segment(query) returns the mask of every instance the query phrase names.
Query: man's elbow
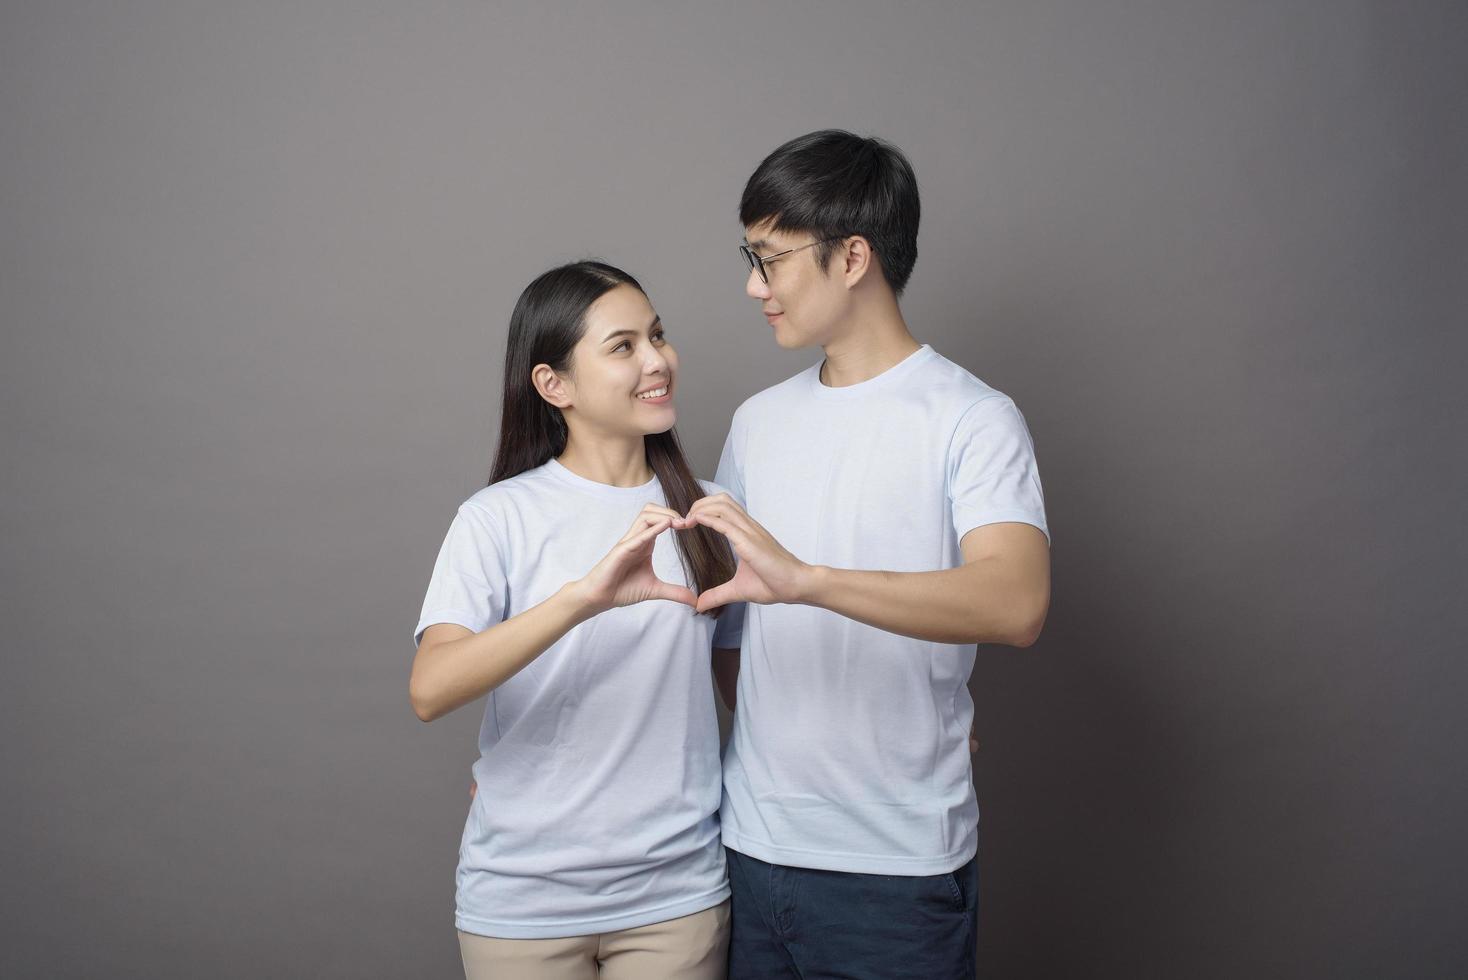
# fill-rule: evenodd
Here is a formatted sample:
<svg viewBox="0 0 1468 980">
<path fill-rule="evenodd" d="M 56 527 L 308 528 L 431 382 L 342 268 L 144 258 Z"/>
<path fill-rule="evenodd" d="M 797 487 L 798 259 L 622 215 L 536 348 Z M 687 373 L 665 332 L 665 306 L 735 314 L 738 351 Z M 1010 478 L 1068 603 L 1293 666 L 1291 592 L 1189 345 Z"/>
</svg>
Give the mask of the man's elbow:
<svg viewBox="0 0 1468 980">
<path fill-rule="evenodd" d="M 1040 625 L 1032 628 L 1021 631 L 1011 640 L 1010 645 L 1019 648 L 1028 648 L 1033 646 L 1038 640 L 1041 630 Z"/>
<path fill-rule="evenodd" d="M 1048 595 L 1026 602 L 1015 603 L 1015 607 L 1002 625 L 997 638 L 992 637 L 986 642 L 996 642 L 1019 648 L 1030 648 L 1037 642 L 1043 629 L 1048 609 Z"/>
<path fill-rule="evenodd" d="M 1031 611 L 1019 620 L 1014 631 L 1011 645 L 1021 648 L 1029 648 L 1037 642 L 1043 629 L 1048 609 L 1048 601 Z"/>
<path fill-rule="evenodd" d="M 413 712 L 420 721 L 427 723 L 435 720 L 443 715 L 441 708 L 425 689 L 423 683 L 414 678 L 409 683 L 409 697 Z"/>
</svg>

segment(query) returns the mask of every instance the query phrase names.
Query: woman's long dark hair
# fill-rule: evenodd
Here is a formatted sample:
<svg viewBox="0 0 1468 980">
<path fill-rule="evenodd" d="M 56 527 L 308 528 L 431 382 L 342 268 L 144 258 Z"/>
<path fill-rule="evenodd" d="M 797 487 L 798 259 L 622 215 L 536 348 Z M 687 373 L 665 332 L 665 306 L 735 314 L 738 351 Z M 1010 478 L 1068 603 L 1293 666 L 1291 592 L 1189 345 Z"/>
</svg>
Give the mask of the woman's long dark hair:
<svg viewBox="0 0 1468 980">
<path fill-rule="evenodd" d="M 553 269 L 537 277 L 522 293 L 511 316 L 506 357 L 500 437 L 489 485 L 538 467 L 563 453 L 569 433 L 560 410 L 545 401 L 531 382 L 532 369 L 543 362 L 559 373 L 569 369 L 573 349 L 585 332 L 585 314 L 596 300 L 619 285 L 629 285 L 645 293 L 638 281 L 624 271 L 590 259 Z M 683 514 L 705 492 L 691 472 L 674 430 L 644 436 L 646 459 L 662 487 L 669 507 Z M 676 532 L 678 552 L 686 574 L 700 593 L 729 580 L 735 572 L 734 558 L 722 536 L 704 526 Z"/>
</svg>

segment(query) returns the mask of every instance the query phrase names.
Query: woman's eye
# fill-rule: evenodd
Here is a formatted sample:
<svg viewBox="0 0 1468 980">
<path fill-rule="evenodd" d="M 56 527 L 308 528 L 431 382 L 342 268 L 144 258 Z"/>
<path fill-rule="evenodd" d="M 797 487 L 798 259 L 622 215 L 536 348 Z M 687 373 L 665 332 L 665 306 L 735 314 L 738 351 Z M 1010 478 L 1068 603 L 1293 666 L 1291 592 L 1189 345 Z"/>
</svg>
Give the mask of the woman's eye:
<svg viewBox="0 0 1468 980">
<path fill-rule="evenodd" d="M 625 349 L 630 350 L 630 344 L 626 340 L 616 345 L 612 350 L 613 353 L 619 352 Z"/>
<path fill-rule="evenodd" d="M 666 342 L 666 337 L 665 333 L 660 331 L 656 334 L 652 338 L 655 343 L 662 343 Z"/>
</svg>

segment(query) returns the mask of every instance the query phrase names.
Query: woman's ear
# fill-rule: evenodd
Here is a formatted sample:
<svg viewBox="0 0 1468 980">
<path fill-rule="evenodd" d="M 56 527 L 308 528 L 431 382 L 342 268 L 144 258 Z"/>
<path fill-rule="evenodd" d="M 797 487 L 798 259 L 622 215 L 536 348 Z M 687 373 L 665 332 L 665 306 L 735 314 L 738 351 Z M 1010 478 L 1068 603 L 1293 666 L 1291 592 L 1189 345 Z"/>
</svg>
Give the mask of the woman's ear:
<svg viewBox="0 0 1468 980">
<path fill-rule="evenodd" d="M 842 250 L 839 254 L 843 264 L 842 269 L 845 284 L 849 290 L 859 284 L 868 272 L 873 262 L 873 253 L 869 242 L 864 236 L 856 235 L 848 238 L 844 241 Z"/>
<path fill-rule="evenodd" d="M 559 409 L 571 407 L 571 386 L 547 364 L 541 363 L 532 368 L 531 375 L 532 384 L 543 399 L 551 405 Z"/>
</svg>

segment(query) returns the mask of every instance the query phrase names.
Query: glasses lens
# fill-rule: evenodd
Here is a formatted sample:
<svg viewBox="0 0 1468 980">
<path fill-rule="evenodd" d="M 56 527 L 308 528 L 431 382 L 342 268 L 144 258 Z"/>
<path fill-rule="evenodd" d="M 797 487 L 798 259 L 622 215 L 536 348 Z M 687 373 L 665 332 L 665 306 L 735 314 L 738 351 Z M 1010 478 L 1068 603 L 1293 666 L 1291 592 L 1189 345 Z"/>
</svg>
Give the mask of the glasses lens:
<svg viewBox="0 0 1468 980">
<path fill-rule="evenodd" d="M 748 246 L 741 244 L 740 250 L 750 268 L 757 272 L 763 282 L 768 283 L 766 271 L 761 260 Z"/>
</svg>

